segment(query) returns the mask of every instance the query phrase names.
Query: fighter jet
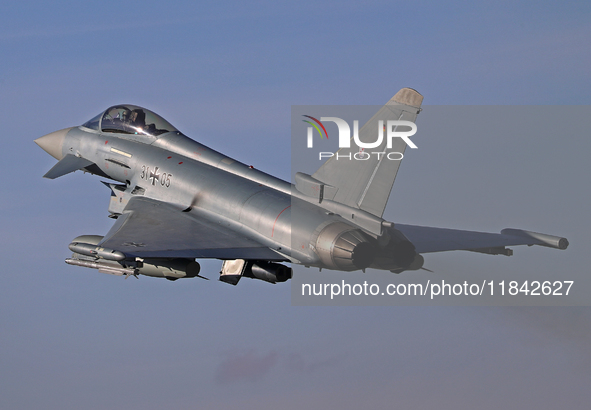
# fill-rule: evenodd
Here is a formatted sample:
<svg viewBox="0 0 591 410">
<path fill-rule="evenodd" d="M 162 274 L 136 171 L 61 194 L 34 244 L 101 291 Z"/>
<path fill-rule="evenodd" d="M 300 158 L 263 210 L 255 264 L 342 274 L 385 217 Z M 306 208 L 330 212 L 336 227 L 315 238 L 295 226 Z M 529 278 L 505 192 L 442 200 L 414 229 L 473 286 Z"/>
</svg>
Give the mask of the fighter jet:
<svg viewBox="0 0 591 410">
<path fill-rule="evenodd" d="M 39 138 L 34 142 L 59 161 L 43 177 L 53 179 L 80 170 L 108 179 L 104 184 L 110 189 L 109 216 L 116 221 L 105 236 L 85 235 L 75 238 L 68 247 L 75 253 L 65 263 L 116 275 L 162 277 L 171 280 L 200 276 L 200 266 L 196 259 L 213 258 L 223 261 L 219 280 L 235 285 L 244 276 L 273 283 L 286 281 L 292 277 L 292 270 L 284 262 L 323 269 L 346 271 L 364 271 L 368 268 L 399 272 L 422 269 L 424 262 L 423 253 L 459 250 L 510 256 L 514 245 L 538 245 L 565 250 L 569 242 L 564 238 L 517 229 L 504 229 L 499 233 L 487 233 L 397 224 L 382 218 L 400 163 L 400 156 L 391 161 L 390 153 L 403 153 L 410 140 L 402 138 L 386 138 L 378 145 L 375 136 L 376 130 L 404 123 L 414 125 L 424 97 L 413 89 L 403 88 L 389 101 L 359 130 L 356 141 L 365 147 L 361 150 L 354 144 L 346 144 L 312 175 L 297 172 L 294 185 L 217 152 L 186 136 L 163 118 L 142 107 L 125 104 L 113 106 L 80 126 L 63 129 Z M 363 161 L 352 160 L 351 155 L 358 157 L 363 150 Z"/>
</svg>

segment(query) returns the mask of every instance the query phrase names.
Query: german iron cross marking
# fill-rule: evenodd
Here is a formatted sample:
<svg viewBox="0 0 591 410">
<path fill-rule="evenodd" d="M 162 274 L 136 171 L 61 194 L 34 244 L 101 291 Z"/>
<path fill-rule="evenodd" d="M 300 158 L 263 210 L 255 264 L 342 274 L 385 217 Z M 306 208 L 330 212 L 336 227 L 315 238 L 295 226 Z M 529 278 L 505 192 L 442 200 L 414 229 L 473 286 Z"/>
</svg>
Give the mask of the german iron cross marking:
<svg viewBox="0 0 591 410">
<path fill-rule="evenodd" d="M 149 178 L 151 181 L 152 185 L 155 185 L 156 181 L 159 181 L 159 176 L 160 174 L 158 173 L 159 167 L 156 167 L 154 171 L 150 171 L 150 175 Z"/>
</svg>

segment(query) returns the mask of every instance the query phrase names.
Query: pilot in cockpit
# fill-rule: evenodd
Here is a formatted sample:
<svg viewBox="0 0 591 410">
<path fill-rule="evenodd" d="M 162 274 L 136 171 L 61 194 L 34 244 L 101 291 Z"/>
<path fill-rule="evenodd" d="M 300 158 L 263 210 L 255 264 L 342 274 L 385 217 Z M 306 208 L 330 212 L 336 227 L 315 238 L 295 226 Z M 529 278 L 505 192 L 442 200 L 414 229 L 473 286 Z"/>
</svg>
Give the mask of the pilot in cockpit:
<svg viewBox="0 0 591 410">
<path fill-rule="evenodd" d="M 106 113 L 104 117 L 104 121 L 109 121 L 113 123 L 117 121 L 124 121 L 125 119 L 125 111 L 121 113 L 119 108 L 115 107 L 113 107 Z"/>
<path fill-rule="evenodd" d="M 145 112 L 141 109 L 136 109 L 132 111 L 129 118 L 130 124 L 131 125 L 140 129 L 141 129 L 145 128 L 146 124 L 145 125 L 146 116 Z"/>
<path fill-rule="evenodd" d="M 162 134 L 176 129 L 163 119 L 152 112 L 136 106 L 131 106 L 118 105 L 110 108 L 104 113 L 100 127 L 103 132 L 110 132 L 128 134 L 143 135 L 156 137 Z M 87 127 L 96 127 L 99 125 L 94 125 L 89 122 Z"/>
<path fill-rule="evenodd" d="M 120 121 L 125 122 L 127 121 L 129 116 L 130 112 L 129 110 L 125 109 L 121 111 L 118 108 L 117 110 L 117 117 L 118 117 Z"/>
</svg>

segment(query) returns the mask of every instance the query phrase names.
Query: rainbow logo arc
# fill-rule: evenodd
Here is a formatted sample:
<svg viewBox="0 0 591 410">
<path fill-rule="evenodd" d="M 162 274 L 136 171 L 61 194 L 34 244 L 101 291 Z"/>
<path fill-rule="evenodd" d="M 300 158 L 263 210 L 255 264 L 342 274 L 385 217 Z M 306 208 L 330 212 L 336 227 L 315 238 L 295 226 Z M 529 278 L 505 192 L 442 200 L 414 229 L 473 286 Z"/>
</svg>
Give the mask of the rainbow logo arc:
<svg viewBox="0 0 591 410">
<path fill-rule="evenodd" d="M 313 120 L 316 123 L 310 122 L 312 121 L 302 120 L 305 122 L 311 125 L 316 128 L 316 129 L 319 133 L 321 137 L 321 139 L 325 137 L 324 136 L 328 139 L 327 131 L 326 130 L 323 124 L 317 119 L 311 116 L 307 115 L 303 115 L 303 116 Z M 324 132 L 324 135 L 322 132 L 318 126 L 318 125 L 321 127 Z"/>
</svg>

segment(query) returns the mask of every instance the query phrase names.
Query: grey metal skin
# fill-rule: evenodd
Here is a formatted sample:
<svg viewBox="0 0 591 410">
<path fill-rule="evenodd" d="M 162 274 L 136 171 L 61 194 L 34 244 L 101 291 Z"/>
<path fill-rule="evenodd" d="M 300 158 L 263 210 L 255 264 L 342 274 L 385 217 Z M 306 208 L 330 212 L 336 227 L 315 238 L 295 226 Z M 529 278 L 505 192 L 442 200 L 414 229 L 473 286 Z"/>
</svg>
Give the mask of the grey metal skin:
<svg viewBox="0 0 591 410">
<path fill-rule="evenodd" d="M 167 203 L 181 211 L 189 209 L 188 214 L 201 219 L 207 219 L 230 228 L 237 233 L 248 237 L 268 248 L 277 251 L 269 260 L 286 261 L 293 259 L 304 265 L 325 267 L 311 247 L 307 246 L 303 249 L 291 249 L 292 234 L 298 242 L 309 242 L 315 230 L 321 225 L 331 222 L 346 222 L 338 215 L 327 215 L 326 210 L 305 201 L 305 197 L 294 190 L 296 195 L 291 196 L 292 186 L 286 182 L 227 157 L 177 132 L 163 135 L 151 145 L 144 144 L 118 137 L 114 134 L 96 133 L 78 126 L 70 129 L 65 136 L 62 148 L 62 158 L 69 154 L 89 160 L 96 166 L 87 168 L 90 172 L 126 184 L 128 193 L 139 187 L 144 188 L 143 197 Z M 159 175 L 172 175 L 172 181 L 169 187 L 152 178 L 140 179 L 141 167 L 150 164 L 150 169 L 158 169 Z M 305 225 L 300 224 L 292 233 L 291 220 L 291 207 L 296 207 L 306 213 L 306 218 L 299 218 Z M 186 156 L 189 152 L 199 152 L 199 160 Z M 133 153 L 130 158 L 115 152 Z"/>
<path fill-rule="evenodd" d="M 394 224 L 381 218 L 399 163 L 392 169 L 383 168 L 391 165 L 379 162 L 349 169 L 345 163 L 332 186 L 330 180 L 337 166 L 334 162 L 323 167 L 313 176 L 298 173 L 294 185 L 234 160 L 191 139 L 175 129 L 155 135 L 143 135 L 106 132 L 97 126 L 64 128 L 34 141 L 60 162 L 44 176 L 53 179 L 79 169 L 122 183 L 108 185 L 112 191 L 109 213 L 117 220 L 110 232 L 91 243 L 73 241 L 70 247 L 75 253 L 67 263 L 100 269 L 107 273 L 131 275 L 137 273 L 174 279 L 183 276 L 182 269 L 197 258 L 216 258 L 224 260 L 245 260 L 238 275 L 254 277 L 272 282 L 286 280 L 285 267 L 269 262 L 287 262 L 328 269 L 351 271 L 370 267 L 397 272 L 420 269 L 424 263 L 420 253 L 459 249 L 495 254 L 509 254 L 506 245 L 535 244 L 564 249 L 568 244 L 567 239 L 513 229 L 500 234 L 448 230 Z M 423 97 L 412 89 L 403 89 L 386 105 L 399 119 L 411 112 L 410 120 L 414 122 Z M 154 266 L 167 265 L 161 261 L 170 260 L 168 270 L 176 273 L 171 276 L 155 268 L 141 268 L 155 260 Z M 359 179 L 358 186 L 345 187 L 347 171 Z M 364 193 L 358 207 L 352 198 L 358 192 Z M 184 276 L 198 276 L 199 270 L 192 265 L 193 274 Z M 341 195 L 348 204 L 334 200 Z"/>
</svg>

